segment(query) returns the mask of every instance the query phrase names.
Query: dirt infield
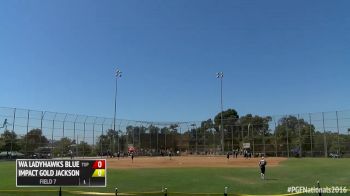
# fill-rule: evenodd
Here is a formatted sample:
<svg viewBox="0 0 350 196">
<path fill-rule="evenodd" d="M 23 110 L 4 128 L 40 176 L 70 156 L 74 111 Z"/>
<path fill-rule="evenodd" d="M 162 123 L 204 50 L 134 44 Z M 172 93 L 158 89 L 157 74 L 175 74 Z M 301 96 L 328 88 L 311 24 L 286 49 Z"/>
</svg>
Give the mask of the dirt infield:
<svg viewBox="0 0 350 196">
<path fill-rule="evenodd" d="M 107 167 L 110 168 L 121 169 L 144 168 L 177 168 L 206 167 L 221 167 L 225 168 L 236 167 L 257 167 L 260 159 L 256 158 L 247 159 L 239 157 L 240 158 L 230 158 L 229 160 L 224 156 L 177 156 L 175 157 L 171 157 L 171 159 L 168 157 L 135 157 L 132 163 L 131 157 L 120 158 L 119 160 L 116 158 L 107 159 Z M 286 160 L 286 158 L 274 157 L 266 158 L 269 167 L 278 166 L 280 162 Z"/>
</svg>

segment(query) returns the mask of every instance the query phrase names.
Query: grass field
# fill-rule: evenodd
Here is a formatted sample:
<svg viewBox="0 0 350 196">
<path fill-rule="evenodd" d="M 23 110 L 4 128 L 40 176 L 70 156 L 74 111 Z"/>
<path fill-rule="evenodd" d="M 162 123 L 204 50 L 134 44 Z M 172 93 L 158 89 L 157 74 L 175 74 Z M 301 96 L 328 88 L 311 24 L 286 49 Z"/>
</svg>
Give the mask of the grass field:
<svg viewBox="0 0 350 196">
<path fill-rule="evenodd" d="M 88 191 L 98 192 L 113 193 L 117 186 L 120 193 L 151 192 L 160 192 L 165 186 L 168 190 L 168 195 L 187 195 L 185 194 L 177 194 L 177 192 L 184 192 L 188 195 L 194 195 L 194 193 L 204 193 L 200 195 L 223 195 L 224 187 L 228 186 L 228 195 L 252 194 L 253 195 L 267 195 L 286 194 L 288 186 L 306 186 L 313 187 L 319 179 L 321 186 L 345 186 L 350 190 L 350 159 L 335 159 L 311 158 L 293 159 L 293 158 L 282 162 L 279 166 L 271 167 L 267 168 L 266 180 L 260 180 L 258 168 L 166 168 L 108 169 L 107 188 L 68 188 L 64 187 L 63 191 Z M 59 195 L 55 192 L 59 188 L 16 188 L 15 183 L 15 162 L 0 162 L 0 196 L 11 195 L 28 195 L 33 196 L 40 195 Z M 75 195 L 79 192 L 63 192 L 63 195 Z M 148 194 L 151 195 L 165 195 L 160 193 Z M 145 193 L 137 195 L 148 195 Z M 341 195 L 350 195 L 349 193 Z"/>
</svg>

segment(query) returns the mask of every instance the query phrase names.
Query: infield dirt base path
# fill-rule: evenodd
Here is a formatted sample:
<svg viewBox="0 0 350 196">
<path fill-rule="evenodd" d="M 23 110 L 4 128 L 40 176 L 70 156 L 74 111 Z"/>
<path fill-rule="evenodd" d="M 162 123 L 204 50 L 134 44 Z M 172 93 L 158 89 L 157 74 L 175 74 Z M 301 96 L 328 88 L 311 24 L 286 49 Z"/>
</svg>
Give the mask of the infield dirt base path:
<svg viewBox="0 0 350 196">
<path fill-rule="evenodd" d="M 111 158 L 107 159 L 107 167 L 110 168 L 121 169 L 144 168 L 184 168 L 203 167 L 201 168 L 210 167 L 220 167 L 224 168 L 237 167 L 258 167 L 258 165 L 260 158 L 252 158 L 248 159 L 240 157 L 227 159 L 226 156 L 177 156 L 169 157 L 134 157 L 133 162 L 130 157 L 118 158 Z M 285 160 L 288 158 L 274 157 L 269 158 L 264 158 L 267 162 L 268 167 L 279 166 L 280 162 Z"/>
</svg>

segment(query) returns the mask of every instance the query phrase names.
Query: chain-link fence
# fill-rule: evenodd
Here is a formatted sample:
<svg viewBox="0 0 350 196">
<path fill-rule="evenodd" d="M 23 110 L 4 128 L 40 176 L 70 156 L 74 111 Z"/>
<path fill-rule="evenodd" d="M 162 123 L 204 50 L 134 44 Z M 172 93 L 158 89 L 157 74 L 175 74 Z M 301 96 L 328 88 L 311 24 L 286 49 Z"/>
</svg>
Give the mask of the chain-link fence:
<svg viewBox="0 0 350 196">
<path fill-rule="evenodd" d="M 78 157 L 97 156 L 125 156 L 132 152 L 137 155 L 159 156 L 171 153 L 175 155 L 184 154 L 222 154 L 227 152 L 257 156 L 264 154 L 270 156 L 330 156 L 335 157 L 348 156 L 350 152 L 350 111 L 327 112 L 277 116 L 267 116 L 263 117 L 248 115 L 237 118 L 223 119 L 223 126 L 211 119 L 202 121 L 182 122 L 149 122 L 118 119 L 114 122 L 113 118 L 109 118 L 21 109 L 0 107 L 1 134 L 0 141 L 0 158 L 7 158 L 19 157 L 44 158 L 78 156 Z"/>
</svg>

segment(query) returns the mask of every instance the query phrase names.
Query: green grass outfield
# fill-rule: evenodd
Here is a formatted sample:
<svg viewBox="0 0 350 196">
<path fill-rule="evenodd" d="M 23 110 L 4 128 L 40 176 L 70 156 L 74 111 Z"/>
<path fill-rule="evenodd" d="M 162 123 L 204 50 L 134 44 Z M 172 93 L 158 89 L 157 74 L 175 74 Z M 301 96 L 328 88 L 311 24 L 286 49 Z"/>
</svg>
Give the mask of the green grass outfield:
<svg viewBox="0 0 350 196">
<path fill-rule="evenodd" d="M 115 187 L 118 187 L 119 193 L 126 193 L 145 192 L 137 195 L 165 195 L 160 193 L 161 189 L 166 187 L 168 190 L 168 196 L 175 195 L 195 195 L 195 193 L 205 193 L 199 195 L 223 195 L 224 187 L 228 186 L 228 195 L 239 195 L 243 194 L 260 195 L 267 195 L 286 194 L 288 186 L 306 186 L 311 187 L 316 185 L 316 180 L 320 181 L 321 186 L 345 186 L 350 189 L 350 159 L 340 159 L 308 158 L 296 159 L 292 158 L 282 162 L 280 166 L 274 167 L 267 167 L 266 180 L 261 180 L 259 173 L 258 168 L 184 168 L 162 169 L 108 169 L 107 188 L 73 188 L 63 187 L 63 195 L 76 195 L 85 193 L 77 191 L 92 192 L 101 192 L 114 194 Z M 0 196 L 26 195 L 31 196 L 54 195 L 58 195 L 58 188 L 52 187 L 43 188 L 39 187 L 33 188 L 16 188 L 15 183 L 15 162 L 0 162 Z M 147 194 L 149 192 L 157 192 L 159 193 Z M 349 193 L 341 195 L 350 195 L 350 190 Z M 178 192 L 187 193 L 189 194 L 182 194 Z"/>
</svg>

